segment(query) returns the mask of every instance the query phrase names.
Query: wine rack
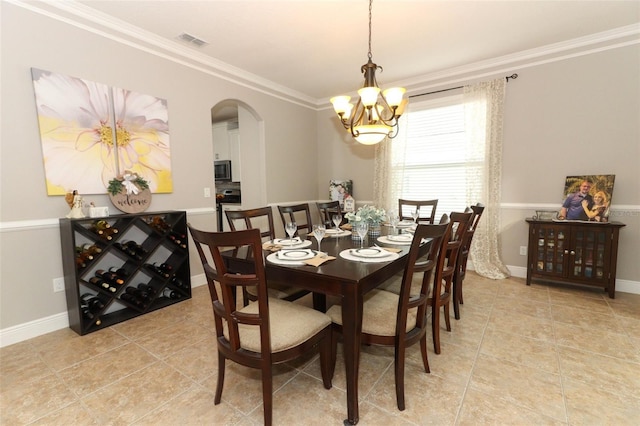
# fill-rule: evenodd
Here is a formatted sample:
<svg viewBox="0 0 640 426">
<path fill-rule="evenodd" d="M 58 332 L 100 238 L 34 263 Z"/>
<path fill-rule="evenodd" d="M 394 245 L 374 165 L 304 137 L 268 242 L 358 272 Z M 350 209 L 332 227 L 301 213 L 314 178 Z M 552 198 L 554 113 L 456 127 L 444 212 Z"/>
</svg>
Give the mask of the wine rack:
<svg viewBox="0 0 640 426">
<path fill-rule="evenodd" d="M 602 287 L 608 294 L 610 298 L 615 298 L 615 284 L 619 230 L 624 224 L 618 222 L 604 223 L 593 223 L 577 221 L 551 221 L 528 219 L 529 227 L 529 234 L 527 272 L 527 286 L 534 279 L 541 281 L 581 284 Z"/>
<path fill-rule="evenodd" d="M 70 219 L 60 219 L 61 244 L 69 327 L 81 336 L 147 313 L 191 298 L 191 289 L 187 238 L 186 213 L 181 211 L 165 211 L 118 215 L 96 218 Z"/>
</svg>

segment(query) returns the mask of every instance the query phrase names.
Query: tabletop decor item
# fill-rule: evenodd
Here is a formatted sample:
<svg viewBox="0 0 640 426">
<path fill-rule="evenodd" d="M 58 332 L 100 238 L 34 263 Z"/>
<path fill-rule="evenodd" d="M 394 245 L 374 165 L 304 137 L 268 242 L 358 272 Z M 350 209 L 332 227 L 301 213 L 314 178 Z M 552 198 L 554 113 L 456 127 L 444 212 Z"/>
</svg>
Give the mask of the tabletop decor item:
<svg viewBox="0 0 640 426">
<path fill-rule="evenodd" d="M 139 213 L 144 211 L 149 207 L 151 200 L 151 194 L 148 183 L 146 180 L 136 174 L 126 170 L 123 175 L 111 180 L 107 189 L 111 200 L 115 207 L 126 213 Z"/>
<path fill-rule="evenodd" d="M 359 208 L 355 213 L 351 212 L 345 214 L 345 217 L 352 225 L 361 222 L 366 222 L 369 226 L 369 235 L 375 237 L 379 236 L 381 231 L 381 223 L 386 219 L 386 213 L 384 209 L 373 206 L 366 205 Z"/>
</svg>

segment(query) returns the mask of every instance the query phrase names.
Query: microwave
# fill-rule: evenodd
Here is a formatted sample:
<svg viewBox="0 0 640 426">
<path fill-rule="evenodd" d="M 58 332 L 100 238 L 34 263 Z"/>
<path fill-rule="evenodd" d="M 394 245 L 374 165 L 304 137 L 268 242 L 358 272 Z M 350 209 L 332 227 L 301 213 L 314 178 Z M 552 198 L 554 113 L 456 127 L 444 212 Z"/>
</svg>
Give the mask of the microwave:
<svg viewBox="0 0 640 426">
<path fill-rule="evenodd" d="M 216 160 L 214 163 L 214 175 L 215 181 L 231 181 L 232 179 L 231 164 L 231 160 Z"/>
</svg>

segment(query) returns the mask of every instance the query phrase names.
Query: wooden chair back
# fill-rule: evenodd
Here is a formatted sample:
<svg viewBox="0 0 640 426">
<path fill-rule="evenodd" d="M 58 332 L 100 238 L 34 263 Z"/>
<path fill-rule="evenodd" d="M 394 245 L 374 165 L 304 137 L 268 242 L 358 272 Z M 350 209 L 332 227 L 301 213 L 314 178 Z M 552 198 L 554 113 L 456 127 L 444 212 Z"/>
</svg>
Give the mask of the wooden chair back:
<svg viewBox="0 0 640 426">
<path fill-rule="evenodd" d="M 339 201 L 335 201 L 323 202 L 316 202 L 316 206 L 317 206 L 320 217 L 322 221 L 325 225 L 329 224 L 329 226 L 334 226 L 332 221 L 333 215 L 338 214 L 342 214 Z"/>
<path fill-rule="evenodd" d="M 472 212 L 472 217 L 466 232 L 462 239 L 462 242 L 458 256 L 457 265 L 453 280 L 453 290 L 454 294 L 453 298 L 454 310 L 454 315 L 456 319 L 460 319 L 460 310 L 459 305 L 463 303 L 462 285 L 465 277 L 469 255 L 470 247 L 480 219 L 485 207 L 480 202 L 466 210 Z"/>
<path fill-rule="evenodd" d="M 282 220 L 283 227 L 285 227 L 287 222 L 296 222 L 298 232 L 302 231 L 308 234 L 312 233 L 312 224 L 313 226 L 309 205 L 308 203 L 301 203 L 303 204 L 281 206 L 277 206 Z"/>
<path fill-rule="evenodd" d="M 331 389 L 330 361 L 331 357 L 331 322 L 329 317 L 310 308 L 276 299 L 269 299 L 266 278 L 260 230 L 256 228 L 227 232 L 208 232 L 195 229 L 188 224 L 188 228 L 191 234 L 204 269 L 213 308 L 218 354 L 218 380 L 214 400 L 215 404 L 220 404 L 225 374 L 225 359 L 231 360 L 245 366 L 261 370 L 264 424 L 270 426 L 272 422 L 273 385 L 272 366 L 320 351 L 322 381 L 326 389 Z M 252 274 L 237 274 L 228 270 L 221 252 L 232 248 L 237 251 L 245 246 L 254 253 L 254 266 Z M 238 308 L 236 294 L 239 287 L 243 289 L 250 287 L 257 289 L 257 302 Z M 314 334 L 307 330 L 317 330 Z"/>
<path fill-rule="evenodd" d="M 398 215 L 401 221 L 404 220 L 413 220 L 411 213 L 417 210 L 419 213 L 418 222 L 427 222 L 433 225 L 435 218 L 436 210 L 438 202 L 438 199 L 418 201 L 402 199 L 398 199 Z"/>
<path fill-rule="evenodd" d="M 270 207 L 259 208 L 244 210 L 225 210 L 225 214 L 231 230 L 236 231 L 244 229 L 260 229 L 260 236 L 263 241 L 275 239 L 275 232 L 272 208 Z"/>
<path fill-rule="evenodd" d="M 440 344 L 440 308 L 444 306 L 444 315 L 447 331 L 451 331 L 450 314 L 450 308 L 452 296 L 452 289 L 453 279 L 457 264 L 457 259 L 464 235 L 472 217 L 472 213 L 452 212 L 449 217 L 451 228 L 449 239 L 443 240 L 443 246 L 439 254 L 438 264 L 436 270 L 431 298 L 432 310 L 432 326 L 434 346 L 434 350 L 438 355 L 441 351 Z"/>
</svg>

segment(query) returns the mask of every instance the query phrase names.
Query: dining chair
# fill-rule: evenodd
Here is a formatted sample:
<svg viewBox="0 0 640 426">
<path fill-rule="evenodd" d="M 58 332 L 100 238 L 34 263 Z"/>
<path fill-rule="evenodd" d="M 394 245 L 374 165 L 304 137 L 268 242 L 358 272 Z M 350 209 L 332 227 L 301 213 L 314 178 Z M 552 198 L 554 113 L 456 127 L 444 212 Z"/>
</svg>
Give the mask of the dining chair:
<svg viewBox="0 0 640 426">
<path fill-rule="evenodd" d="M 259 229 L 262 242 L 275 240 L 275 232 L 273 216 L 273 211 L 271 207 L 262 207 L 258 208 L 245 210 L 225 210 L 225 214 L 231 230 L 236 231 L 244 229 Z M 288 301 L 293 301 L 309 293 L 308 291 L 298 288 L 278 283 L 269 282 L 268 287 L 271 296 Z M 246 286 L 242 286 L 242 292 L 243 302 L 245 306 L 251 301 L 257 300 L 257 293 L 255 288 Z"/>
<path fill-rule="evenodd" d="M 188 226 L 203 266 L 213 307 L 218 355 L 218 376 L 214 404 L 220 404 L 224 384 L 225 364 L 227 359 L 247 367 L 261 370 L 264 420 L 265 425 L 272 425 L 273 385 L 272 366 L 296 359 L 319 350 L 322 381 L 326 390 L 332 387 L 330 371 L 331 351 L 331 320 L 327 315 L 307 307 L 268 296 L 260 233 L 258 229 L 224 232 L 207 232 Z M 254 274 L 241 274 L 229 273 L 220 252 L 231 247 L 239 248 L 247 245 L 255 254 Z M 257 287 L 258 301 L 237 309 L 235 295 L 237 287 Z"/>
<path fill-rule="evenodd" d="M 432 310 L 432 331 L 435 354 L 441 354 L 440 335 L 440 310 L 444 307 L 444 318 L 447 331 L 451 331 L 450 312 L 453 278 L 457 265 L 457 259 L 462 243 L 462 239 L 470 222 L 473 212 L 452 212 L 449 217 L 451 228 L 450 237 L 443 241 L 443 246 L 440 252 L 430 299 Z"/>
<path fill-rule="evenodd" d="M 407 348 L 420 341 L 422 360 L 426 373 L 430 373 L 427 352 L 427 339 L 428 323 L 427 319 L 428 295 L 432 280 L 432 274 L 444 239 L 448 239 L 450 225 L 446 216 L 440 224 L 419 224 L 415 231 L 402 279 L 400 294 L 378 289 L 374 289 L 364 295 L 362 318 L 362 331 L 361 340 L 362 344 L 394 347 L 395 355 L 395 385 L 398 410 L 405 410 L 404 380 L 405 356 Z M 327 312 L 333 323 L 331 362 L 331 373 L 335 370 L 338 337 L 342 334 L 342 322 L 341 307 L 335 304 Z M 422 284 L 412 293 L 412 283 L 418 281 Z M 429 244 L 422 244 L 424 239 L 431 239 Z"/>
<path fill-rule="evenodd" d="M 458 257 L 457 265 L 453 279 L 453 297 L 454 315 L 456 320 L 460 320 L 460 310 L 459 305 L 463 303 L 462 285 L 466 274 L 467 265 L 469 254 L 471 244 L 479 221 L 485 208 L 483 204 L 479 203 L 469 207 L 473 213 L 471 220 L 463 238 L 462 243 Z"/>
<path fill-rule="evenodd" d="M 308 234 L 312 233 L 312 224 L 313 226 L 309 205 L 308 203 L 301 203 L 303 204 L 280 206 L 279 204 L 278 208 L 282 221 L 283 227 L 285 227 L 287 222 L 296 222 L 298 232 L 304 231 Z"/>
<path fill-rule="evenodd" d="M 339 201 L 335 201 L 323 202 L 315 202 L 321 219 L 324 224 L 329 226 L 333 226 L 333 215 L 338 214 L 342 214 Z"/>
<path fill-rule="evenodd" d="M 432 224 L 434 223 L 438 199 L 419 201 L 400 199 L 398 201 L 398 214 L 400 220 L 413 220 L 411 213 L 417 210 L 419 214 L 418 221 L 431 223 Z"/>
</svg>

